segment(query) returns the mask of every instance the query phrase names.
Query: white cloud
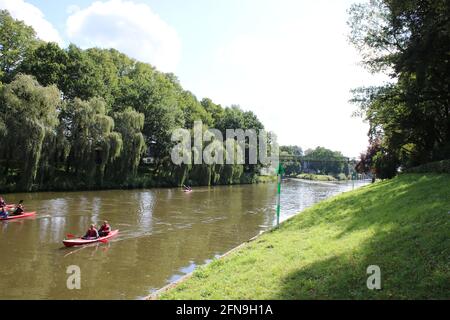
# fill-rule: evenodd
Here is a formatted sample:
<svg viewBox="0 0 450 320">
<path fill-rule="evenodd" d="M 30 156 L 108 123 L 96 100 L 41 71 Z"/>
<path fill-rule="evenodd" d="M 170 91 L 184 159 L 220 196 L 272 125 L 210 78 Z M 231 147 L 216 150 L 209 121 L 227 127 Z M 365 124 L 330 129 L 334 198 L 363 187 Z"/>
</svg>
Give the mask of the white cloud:
<svg viewBox="0 0 450 320">
<path fill-rule="evenodd" d="M 64 43 L 58 32 L 51 23 L 46 20 L 44 15 L 41 10 L 33 5 L 22 0 L 0 0 L 0 8 L 8 10 L 13 18 L 24 21 L 28 25 L 32 26 L 36 32 L 37 36 L 44 41 L 55 42 L 59 43 L 60 45 Z"/>
<path fill-rule="evenodd" d="M 93 47 L 114 48 L 144 62 L 148 62 L 165 72 L 174 72 L 180 59 L 181 51 L 181 42 L 175 30 L 154 13 L 148 5 L 135 3 L 131 1 L 112 0 L 105 2 L 94 2 L 88 7 L 74 12 L 67 20 L 67 33 L 69 40 L 84 48 Z"/>
<path fill-rule="evenodd" d="M 80 11 L 80 7 L 77 5 L 71 4 L 73 5 L 69 5 L 66 9 L 66 13 L 71 14 L 73 14 L 79 11 Z"/>
</svg>

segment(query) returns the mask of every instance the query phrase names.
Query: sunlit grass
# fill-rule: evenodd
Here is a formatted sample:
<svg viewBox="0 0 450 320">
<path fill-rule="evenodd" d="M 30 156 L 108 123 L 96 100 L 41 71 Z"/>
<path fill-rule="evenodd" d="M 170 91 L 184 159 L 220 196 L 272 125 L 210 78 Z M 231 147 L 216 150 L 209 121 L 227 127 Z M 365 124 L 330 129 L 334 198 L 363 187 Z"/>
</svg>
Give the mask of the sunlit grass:
<svg viewBox="0 0 450 320">
<path fill-rule="evenodd" d="M 322 202 L 306 210 L 296 217 L 283 224 L 281 228 L 263 235 L 236 252 L 195 271 L 192 278 L 159 297 L 163 299 L 390 299 L 394 298 L 405 299 L 450 299 L 450 175 L 431 175 L 409 174 L 352 191 Z M 377 265 L 381 268 L 382 290 L 369 290 L 366 285 L 367 276 L 366 270 L 369 265 Z"/>
</svg>

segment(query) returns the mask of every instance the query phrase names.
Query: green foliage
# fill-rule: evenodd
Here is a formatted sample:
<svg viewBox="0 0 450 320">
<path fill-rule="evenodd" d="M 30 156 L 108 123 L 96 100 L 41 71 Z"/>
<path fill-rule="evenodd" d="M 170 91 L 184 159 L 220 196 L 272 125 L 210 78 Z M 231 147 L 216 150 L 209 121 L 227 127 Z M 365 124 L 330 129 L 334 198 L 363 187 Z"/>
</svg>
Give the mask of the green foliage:
<svg viewBox="0 0 450 320">
<path fill-rule="evenodd" d="M 2 82 L 8 82 L 13 79 L 21 63 L 37 43 L 36 35 L 33 29 L 21 21 L 15 20 L 12 18 L 8 11 L 4 10 L 0 10 L 0 78 Z"/>
<path fill-rule="evenodd" d="M 114 118 L 116 126 L 116 130 L 121 134 L 121 138 L 123 141 L 123 151 L 120 157 L 114 161 L 114 173 L 120 179 L 132 177 L 136 176 L 137 171 L 141 158 L 144 153 L 146 148 L 145 141 L 142 131 L 144 124 L 144 115 L 131 108 L 127 108 L 126 110 L 114 114 Z"/>
<path fill-rule="evenodd" d="M 122 137 L 119 133 L 113 132 L 114 126 L 114 119 L 106 115 L 106 103 L 101 99 L 95 98 L 85 102 L 77 98 L 69 103 L 62 113 L 62 121 L 65 127 L 64 132 L 69 133 L 66 137 L 71 147 L 68 160 L 67 170 L 72 172 L 76 175 L 84 178 L 88 186 L 93 186 L 95 179 L 97 184 L 102 185 L 105 169 L 107 164 L 118 158 L 122 151 L 123 142 Z"/>
<path fill-rule="evenodd" d="M 450 160 L 444 160 L 440 161 L 429 163 L 419 166 L 411 168 L 404 170 L 408 173 L 449 173 L 450 175 Z"/>
<path fill-rule="evenodd" d="M 67 68 L 68 54 L 55 43 L 40 43 L 26 58 L 20 66 L 21 72 L 34 76 L 40 84 L 44 86 L 55 85 L 60 88 L 63 88 L 63 83 Z"/>
<path fill-rule="evenodd" d="M 173 144 L 170 138 L 174 129 L 183 128 L 192 129 L 195 121 L 202 120 L 205 129 L 218 126 L 225 133 L 225 129 L 263 129 L 263 125 L 252 112 L 244 111 L 238 106 L 223 108 L 206 98 L 200 102 L 192 93 L 183 89 L 175 75 L 160 72 L 151 65 L 134 60 L 116 50 L 94 48 L 83 50 L 72 43 L 64 50 L 56 44 L 38 41 L 32 28 L 12 18 L 7 11 L 0 11 L 0 189 L 9 191 L 62 189 L 67 190 L 86 188 L 174 186 L 186 183 L 194 185 L 229 184 L 255 181 L 259 171 L 259 166 L 206 164 L 176 166 L 171 162 L 170 153 Z M 210 143 L 218 150 L 225 147 L 216 141 Z"/>
<path fill-rule="evenodd" d="M 297 176 L 297 178 L 306 180 L 319 181 L 336 181 L 337 179 L 332 176 L 328 175 L 309 174 L 301 174 Z"/>
<path fill-rule="evenodd" d="M 0 153 L 6 161 L 20 161 L 21 167 L 21 176 L 19 180 L 25 190 L 31 190 L 32 184 L 36 176 L 41 155 L 44 139 L 54 134 L 54 130 L 58 122 L 56 110 L 59 103 L 59 91 L 55 86 L 49 87 L 41 87 L 38 82 L 29 76 L 19 74 L 14 81 L 4 87 L 2 91 L 2 97 L 0 112 L 4 118 L 4 125 L 7 129 L 6 134 L 2 137 L 0 145 Z M 9 168 L 6 165 L 5 170 L 6 175 Z"/>
<path fill-rule="evenodd" d="M 377 162 L 371 162 L 372 156 L 366 157 L 368 166 L 382 168 L 384 176 L 392 176 L 400 165 L 407 168 L 433 161 L 450 158 L 450 127 L 449 90 L 450 74 L 448 70 L 448 52 L 450 52 L 449 21 L 450 3 L 444 0 L 430 1 L 408 0 L 373 0 L 367 3 L 351 6 L 349 24 L 351 28 L 350 41 L 360 50 L 365 66 L 372 72 L 384 71 L 394 79 L 393 83 L 381 87 L 369 88 L 361 88 L 354 91 L 354 102 L 360 106 L 357 114 L 365 118 L 370 124 L 370 142 L 378 141 L 385 152 L 376 158 Z"/>
<path fill-rule="evenodd" d="M 309 170 L 313 170 L 318 173 L 336 175 L 340 173 L 347 173 L 349 168 L 348 165 L 348 159 L 344 157 L 342 153 L 338 151 L 333 151 L 322 147 L 318 147 L 314 150 L 312 150 L 305 154 L 304 161 L 304 168 Z"/>
</svg>

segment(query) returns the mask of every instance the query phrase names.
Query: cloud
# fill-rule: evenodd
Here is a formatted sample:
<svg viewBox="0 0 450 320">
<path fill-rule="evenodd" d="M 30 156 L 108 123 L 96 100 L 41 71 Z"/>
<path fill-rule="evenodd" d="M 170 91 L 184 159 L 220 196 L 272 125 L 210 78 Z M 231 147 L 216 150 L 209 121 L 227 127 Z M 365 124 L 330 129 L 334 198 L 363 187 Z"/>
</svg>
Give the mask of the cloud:
<svg viewBox="0 0 450 320">
<path fill-rule="evenodd" d="M 0 0 L 0 8 L 5 9 L 9 11 L 13 18 L 24 21 L 28 25 L 32 26 L 36 32 L 37 36 L 42 40 L 52 42 L 56 42 L 61 45 L 64 43 L 58 32 L 51 23 L 46 20 L 44 15 L 41 10 L 33 5 L 22 0 Z"/>
<path fill-rule="evenodd" d="M 138 60 L 150 63 L 165 72 L 174 72 L 181 56 L 181 42 L 175 30 L 152 11 L 148 5 L 135 3 L 131 1 L 112 0 L 105 2 L 94 2 L 88 7 L 74 12 L 67 20 L 67 33 L 69 40 L 84 48 L 92 47 L 113 48 L 125 53 Z"/>
<path fill-rule="evenodd" d="M 70 5 L 66 8 L 66 13 L 71 14 L 73 14 L 79 11 L 80 9 L 81 8 L 77 5 L 72 5 L 74 4 Z"/>
</svg>

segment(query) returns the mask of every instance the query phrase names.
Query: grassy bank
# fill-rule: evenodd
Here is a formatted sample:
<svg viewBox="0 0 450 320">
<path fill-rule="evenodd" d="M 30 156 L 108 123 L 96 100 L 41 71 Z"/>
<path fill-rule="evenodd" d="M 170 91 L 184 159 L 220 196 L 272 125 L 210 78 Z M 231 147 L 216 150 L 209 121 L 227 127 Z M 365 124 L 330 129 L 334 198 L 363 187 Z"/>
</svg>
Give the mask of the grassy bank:
<svg viewBox="0 0 450 320">
<path fill-rule="evenodd" d="M 256 183 L 272 183 L 277 181 L 277 176 L 275 175 L 271 175 L 273 176 L 257 176 Z"/>
<path fill-rule="evenodd" d="M 330 175 L 326 175 L 308 174 L 301 174 L 297 176 L 296 177 L 296 178 L 301 179 L 316 181 L 337 181 L 339 180 Z"/>
<path fill-rule="evenodd" d="M 400 176 L 392 180 L 376 183 L 322 202 L 312 207 L 285 223 L 277 230 L 267 233 L 228 256 L 196 270 L 190 279 L 162 295 L 161 299 L 362 299 L 406 299 L 429 298 L 450 299 L 450 174 L 410 174 Z M 376 265 L 381 268 L 382 290 L 368 291 L 366 284 L 368 276 L 366 272 L 369 265 Z"/>
</svg>

